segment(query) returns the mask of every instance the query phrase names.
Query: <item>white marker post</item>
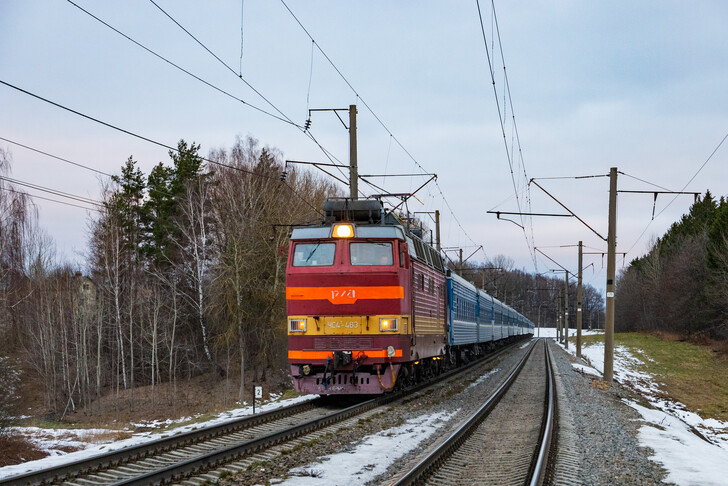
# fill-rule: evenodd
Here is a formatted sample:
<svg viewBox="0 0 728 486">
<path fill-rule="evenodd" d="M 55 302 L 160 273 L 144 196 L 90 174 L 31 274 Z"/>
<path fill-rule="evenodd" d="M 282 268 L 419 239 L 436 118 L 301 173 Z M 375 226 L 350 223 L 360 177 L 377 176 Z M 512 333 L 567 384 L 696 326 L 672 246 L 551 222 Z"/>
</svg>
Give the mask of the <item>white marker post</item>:
<svg viewBox="0 0 728 486">
<path fill-rule="evenodd" d="M 263 393 L 263 391 L 262 386 L 255 386 L 254 389 L 253 410 L 253 414 L 255 414 L 255 410 L 256 400 L 258 399 L 262 399 Z"/>
</svg>

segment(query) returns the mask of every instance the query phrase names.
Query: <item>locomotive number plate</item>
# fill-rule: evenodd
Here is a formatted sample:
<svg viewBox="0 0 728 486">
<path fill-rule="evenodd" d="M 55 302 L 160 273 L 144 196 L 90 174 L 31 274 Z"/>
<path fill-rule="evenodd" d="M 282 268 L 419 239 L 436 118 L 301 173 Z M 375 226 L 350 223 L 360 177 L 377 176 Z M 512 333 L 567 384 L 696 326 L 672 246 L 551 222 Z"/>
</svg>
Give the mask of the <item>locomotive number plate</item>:
<svg viewBox="0 0 728 486">
<path fill-rule="evenodd" d="M 359 328 L 359 321 L 331 321 L 327 323 L 328 329 L 351 329 L 351 330 Z"/>
<path fill-rule="evenodd" d="M 346 335 L 355 334 L 361 334 L 363 326 L 363 318 L 360 316 L 333 316 L 324 318 L 324 333 L 329 335 L 336 334 Z"/>
</svg>

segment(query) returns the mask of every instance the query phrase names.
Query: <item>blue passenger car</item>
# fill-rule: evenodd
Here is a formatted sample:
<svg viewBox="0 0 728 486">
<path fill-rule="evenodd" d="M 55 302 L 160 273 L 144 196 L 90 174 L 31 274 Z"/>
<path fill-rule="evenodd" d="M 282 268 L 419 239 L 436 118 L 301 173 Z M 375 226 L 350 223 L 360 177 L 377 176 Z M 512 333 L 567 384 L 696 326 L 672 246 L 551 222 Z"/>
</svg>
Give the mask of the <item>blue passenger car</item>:
<svg viewBox="0 0 728 486">
<path fill-rule="evenodd" d="M 533 333 L 533 323 L 514 309 L 489 295 L 455 273 L 448 272 L 447 285 L 448 344 L 452 347 L 475 345 L 506 339 L 510 337 Z"/>
<path fill-rule="evenodd" d="M 494 300 L 491 296 L 484 292 L 479 290 L 478 293 L 478 308 L 479 312 L 477 317 L 480 342 L 489 342 L 494 340 L 495 313 Z"/>
<path fill-rule="evenodd" d="M 478 340 L 478 328 L 476 316 L 478 303 L 477 296 L 477 292 L 474 286 L 461 277 L 455 274 L 451 274 L 447 279 L 448 307 L 449 337 L 449 345 L 456 346 L 480 342 Z"/>
</svg>

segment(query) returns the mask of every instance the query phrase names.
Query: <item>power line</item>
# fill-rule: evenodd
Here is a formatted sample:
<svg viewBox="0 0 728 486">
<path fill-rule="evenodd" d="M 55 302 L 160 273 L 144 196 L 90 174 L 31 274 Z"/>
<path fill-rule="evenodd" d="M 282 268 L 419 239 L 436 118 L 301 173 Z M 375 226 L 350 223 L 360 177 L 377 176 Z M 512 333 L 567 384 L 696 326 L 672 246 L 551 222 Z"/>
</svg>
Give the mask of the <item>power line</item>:
<svg viewBox="0 0 728 486">
<path fill-rule="evenodd" d="M 58 160 L 93 172 L 109 177 L 113 177 L 113 175 L 107 173 L 93 168 L 79 163 L 74 162 L 69 160 L 34 148 L 11 140 L 1 137 L 0 136 L 0 140 L 16 145 L 35 152 Z"/>
<path fill-rule="evenodd" d="M 155 145 L 162 147 L 174 152 L 179 153 L 179 149 L 133 132 L 103 121 L 80 112 L 18 87 L 0 79 L 0 83 L 35 98 L 59 108 L 100 124 L 113 129 Z M 235 166 L 223 163 L 198 155 L 200 159 L 206 162 L 233 170 L 263 178 L 273 180 L 277 180 L 277 178 Z M 293 194 L 303 201 L 310 205 L 301 195 L 294 191 Z"/>
<path fill-rule="evenodd" d="M 118 176 L 101 171 L 80 163 L 74 162 L 69 160 L 47 152 L 1 137 L 0 139 L 38 153 L 58 160 L 105 176 L 114 179 Z M 161 190 L 149 188 L 150 191 L 171 197 L 171 194 Z"/>
<path fill-rule="evenodd" d="M 179 149 L 169 145 L 138 134 L 129 130 L 125 129 L 70 108 L 63 105 L 21 88 L 4 81 L 0 79 L 0 83 L 30 96 L 64 110 L 105 126 L 139 139 L 175 152 L 179 153 Z M 265 178 L 273 179 L 273 177 L 257 173 L 244 169 L 219 162 L 205 157 L 199 156 L 200 159 L 215 165 L 229 168 L 235 170 Z"/>
<path fill-rule="evenodd" d="M 0 186 L 0 190 L 3 190 L 27 196 L 35 199 L 39 199 L 48 201 L 64 205 L 83 209 L 91 211 L 96 211 L 101 212 L 101 209 L 86 207 L 71 203 L 57 200 L 25 192 L 2 186 Z"/>
<path fill-rule="evenodd" d="M 282 118 L 261 108 L 247 102 L 216 86 L 202 78 L 185 69 L 140 43 L 111 25 L 75 3 L 71 0 L 66 1 L 91 17 L 144 50 L 179 70 L 219 92 L 260 112 L 285 123 L 297 126 L 296 124 L 286 117 Z M 266 99 L 244 80 L 243 81 L 260 96 L 267 101 Z"/>
<path fill-rule="evenodd" d="M 103 203 L 92 199 L 79 196 L 43 186 L 2 176 L 0 176 L 0 180 L 8 182 L 12 184 L 21 186 L 69 199 L 86 204 L 91 204 L 96 206 L 103 207 Z"/>
</svg>

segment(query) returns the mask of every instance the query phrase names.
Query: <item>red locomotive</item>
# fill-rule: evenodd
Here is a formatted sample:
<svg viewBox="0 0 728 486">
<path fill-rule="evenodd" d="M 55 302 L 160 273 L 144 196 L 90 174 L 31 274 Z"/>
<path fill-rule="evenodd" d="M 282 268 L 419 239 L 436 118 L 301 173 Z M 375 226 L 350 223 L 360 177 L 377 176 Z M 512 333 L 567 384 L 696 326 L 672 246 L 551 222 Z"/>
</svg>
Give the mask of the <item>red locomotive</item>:
<svg viewBox="0 0 728 486">
<path fill-rule="evenodd" d="M 446 318 L 446 283 L 445 270 L 441 256 L 406 228 L 393 212 L 385 212 L 379 200 L 327 200 L 324 206 L 325 220 L 321 225 L 293 228 L 287 268 L 287 286 L 286 291 L 289 344 L 288 357 L 296 390 L 301 393 L 330 394 L 379 394 L 393 389 L 398 379 L 408 383 L 424 373 L 436 372 L 447 351 Z"/>
</svg>

